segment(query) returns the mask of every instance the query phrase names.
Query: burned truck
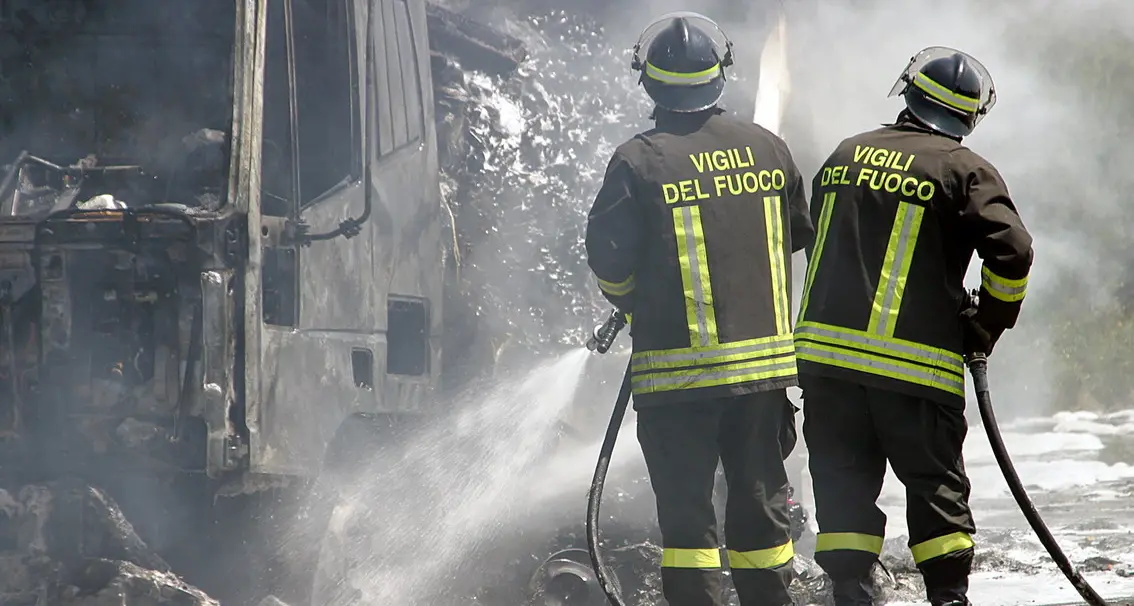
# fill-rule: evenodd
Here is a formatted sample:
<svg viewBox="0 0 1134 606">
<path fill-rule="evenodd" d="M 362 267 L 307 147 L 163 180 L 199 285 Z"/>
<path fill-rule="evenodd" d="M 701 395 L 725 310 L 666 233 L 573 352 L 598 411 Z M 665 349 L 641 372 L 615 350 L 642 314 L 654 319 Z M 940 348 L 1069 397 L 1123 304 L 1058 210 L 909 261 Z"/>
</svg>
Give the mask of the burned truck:
<svg viewBox="0 0 1134 606">
<path fill-rule="evenodd" d="M 279 492 L 305 493 L 324 467 L 325 454 L 351 425 L 393 426 L 437 413 L 441 368 L 445 230 L 440 191 L 427 23 L 432 15 L 422 0 L 200 0 L 192 3 L 142 0 L 0 0 L 0 450 L 0 480 L 12 486 L 72 477 L 109 489 L 141 536 L 180 572 L 207 559 L 211 573 L 254 576 L 258 564 L 235 550 L 201 546 L 214 538 L 236 540 L 253 521 L 272 518 L 286 500 Z"/>
</svg>

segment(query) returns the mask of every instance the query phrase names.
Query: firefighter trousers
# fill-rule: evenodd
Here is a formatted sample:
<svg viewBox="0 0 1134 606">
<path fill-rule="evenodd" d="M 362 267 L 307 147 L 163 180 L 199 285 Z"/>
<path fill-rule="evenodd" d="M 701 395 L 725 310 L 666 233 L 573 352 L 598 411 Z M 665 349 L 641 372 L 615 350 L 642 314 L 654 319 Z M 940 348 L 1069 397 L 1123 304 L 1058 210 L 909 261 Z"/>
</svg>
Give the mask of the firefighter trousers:
<svg viewBox="0 0 1134 606">
<path fill-rule="evenodd" d="M 793 604 L 787 589 L 794 575 L 793 556 L 787 500 L 788 481 L 782 460 L 795 444 L 794 410 L 783 389 L 769 392 L 702 401 L 638 408 L 637 432 L 655 495 L 663 546 L 662 569 L 663 593 L 670 606 L 724 606 L 723 565 L 712 498 L 718 461 L 723 467 L 728 490 L 725 511 L 728 566 L 742 606 L 780 606 Z"/>
<path fill-rule="evenodd" d="M 881 550 L 887 516 L 875 505 L 883 484 L 887 461 L 906 490 L 909 546 L 927 587 L 927 597 L 933 606 L 965 602 L 973 553 L 974 522 L 968 502 L 971 487 L 963 465 L 962 446 L 968 429 L 963 410 L 928 400 L 833 379 L 810 376 L 801 377 L 805 418 L 803 431 L 808 450 L 819 532 L 815 559 L 835 583 L 836 605 L 873 603 L 867 594 L 871 569 Z"/>
</svg>

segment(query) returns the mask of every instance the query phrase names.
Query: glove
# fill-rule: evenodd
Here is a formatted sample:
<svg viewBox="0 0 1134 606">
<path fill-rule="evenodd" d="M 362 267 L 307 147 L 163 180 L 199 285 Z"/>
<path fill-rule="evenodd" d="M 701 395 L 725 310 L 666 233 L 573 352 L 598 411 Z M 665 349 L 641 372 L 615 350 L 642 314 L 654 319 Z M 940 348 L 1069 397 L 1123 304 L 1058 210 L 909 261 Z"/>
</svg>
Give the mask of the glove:
<svg viewBox="0 0 1134 606">
<path fill-rule="evenodd" d="M 960 312 L 963 334 L 963 346 L 965 354 L 982 353 L 987 356 L 991 354 L 996 343 L 1003 331 L 990 331 L 980 322 L 978 307 L 969 307 Z"/>
</svg>

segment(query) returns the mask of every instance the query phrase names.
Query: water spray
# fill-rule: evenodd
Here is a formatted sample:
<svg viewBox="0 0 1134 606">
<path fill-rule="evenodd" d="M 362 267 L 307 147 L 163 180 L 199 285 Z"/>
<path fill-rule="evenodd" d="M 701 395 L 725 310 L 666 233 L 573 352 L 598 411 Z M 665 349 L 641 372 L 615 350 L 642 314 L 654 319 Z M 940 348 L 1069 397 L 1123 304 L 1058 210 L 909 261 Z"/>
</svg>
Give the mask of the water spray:
<svg viewBox="0 0 1134 606">
<path fill-rule="evenodd" d="M 987 355 L 982 352 L 966 355 L 966 363 L 972 377 L 982 420 L 996 461 L 1002 472 L 1013 496 L 1029 524 L 1048 553 L 1059 569 L 1089 606 L 1110 606 L 1073 566 L 1058 544 L 1028 496 L 1011 460 L 1002 437 L 995 417 L 990 394 L 987 369 Z M 975 291 L 971 296 L 970 305 L 976 307 L 978 303 Z"/>
<path fill-rule="evenodd" d="M 614 606 L 626 606 L 616 578 L 603 561 L 599 543 L 598 524 L 603 489 L 610 461 L 631 395 L 630 368 L 628 363 L 600 451 L 588 497 L 586 524 L 588 551 L 600 588 L 610 604 Z M 618 334 L 626 324 L 626 315 L 615 309 L 606 322 L 595 328 L 591 337 L 587 342 L 587 348 L 598 353 L 607 353 Z"/>
</svg>

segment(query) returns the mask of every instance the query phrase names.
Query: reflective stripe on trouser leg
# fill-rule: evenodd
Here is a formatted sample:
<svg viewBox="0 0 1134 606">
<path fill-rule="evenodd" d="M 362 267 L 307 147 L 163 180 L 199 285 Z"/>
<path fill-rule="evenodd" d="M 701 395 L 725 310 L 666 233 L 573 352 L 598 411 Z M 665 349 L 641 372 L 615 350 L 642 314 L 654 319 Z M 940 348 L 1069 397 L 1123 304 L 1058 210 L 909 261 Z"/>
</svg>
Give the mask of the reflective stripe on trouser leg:
<svg viewBox="0 0 1134 606">
<path fill-rule="evenodd" d="M 743 551 L 727 550 L 729 566 L 733 569 L 769 569 L 778 567 L 790 561 L 794 556 L 794 544 L 790 540 L 782 545 L 766 549 Z"/>
<path fill-rule="evenodd" d="M 886 474 L 886 459 L 877 442 L 868 392 L 855 384 L 821 377 L 809 377 L 804 387 L 807 398 L 804 414 L 803 433 L 809 447 L 809 466 L 814 490 L 815 516 L 819 529 L 816 540 L 815 560 L 833 580 L 841 582 L 867 578 L 882 549 L 886 517 L 876 504 Z"/>
<path fill-rule="evenodd" d="M 831 217 L 836 196 L 835 192 L 829 192 L 824 194 L 823 200 L 818 223 L 816 227 L 816 237 L 813 249 L 808 264 L 798 318 L 802 321 L 805 317 L 811 286 L 815 278 L 816 271 L 819 265 L 831 221 Z"/>
<path fill-rule="evenodd" d="M 707 259 L 705 241 L 699 208 L 695 206 L 686 206 L 673 209 L 674 227 L 686 306 L 687 320 L 691 345 L 704 347 L 717 343 L 717 330 Z"/>
<path fill-rule="evenodd" d="M 880 555 L 884 540 L 882 536 L 859 533 L 845 532 L 835 532 L 829 533 L 819 532 L 817 536 L 815 553 L 825 552 L 842 551 L 867 552 L 876 556 Z"/>
<path fill-rule="evenodd" d="M 662 550 L 661 571 L 663 583 L 663 593 L 669 603 L 675 606 L 716 606 L 720 605 L 722 560 L 719 548 L 692 549 L 688 548 L 671 548 L 667 547 Z"/>
<path fill-rule="evenodd" d="M 794 545 L 791 540 L 787 495 L 789 484 L 781 453 L 781 436 L 785 424 L 791 420 L 785 389 L 733 397 L 721 419 L 718 440 L 727 489 L 724 518 L 727 554 L 733 583 L 741 606 L 761 605 L 778 606 L 791 603 L 789 588 L 795 572 L 791 564 L 794 555 Z"/>
<path fill-rule="evenodd" d="M 720 597 L 723 578 L 715 514 L 710 493 L 719 458 L 719 451 L 714 437 L 718 431 L 719 419 L 709 411 L 693 406 L 658 406 L 639 411 L 637 422 L 638 439 L 656 498 L 657 518 L 662 540 L 661 576 L 663 593 L 671 605 L 722 606 Z"/>
<path fill-rule="evenodd" d="M 719 548 L 692 549 L 686 548 L 671 548 L 665 547 L 663 551 L 661 566 L 667 568 L 720 569 L 722 564 Z"/>
<path fill-rule="evenodd" d="M 662 591 L 668 603 L 674 606 L 724 606 L 722 560 L 719 548 L 676 548 L 664 547 L 661 562 Z"/>
<path fill-rule="evenodd" d="M 852 532 L 821 532 L 817 534 L 814 558 L 817 564 L 825 571 L 835 584 L 833 589 L 836 603 L 859 603 L 870 594 L 868 587 L 871 569 L 878 560 L 883 544 L 883 536 Z"/>
<path fill-rule="evenodd" d="M 910 547 L 915 563 L 919 565 L 929 560 L 967 549 L 974 548 L 974 541 L 968 533 L 960 532 L 953 533 L 918 543 Z"/>
<path fill-rule="evenodd" d="M 917 566 L 922 575 L 926 588 L 926 598 L 933 604 L 966 603 L 969 586 L 969 578 L 974 557 L 974 544 L 970 535 L 964 532 L 955 532 L 910 546 Z"/>
<path fill-rule="evenodd" d="M 793 544 L 789 538 L 786 543 L 771 548 L 751 550 L 728 550 L 727 555 L 733 583 L 741 606 L 758 605 L 778 606 L 793 603 L 789 590 L 796 573 L 792 564 L 795 553 Z"/>
</svg>

